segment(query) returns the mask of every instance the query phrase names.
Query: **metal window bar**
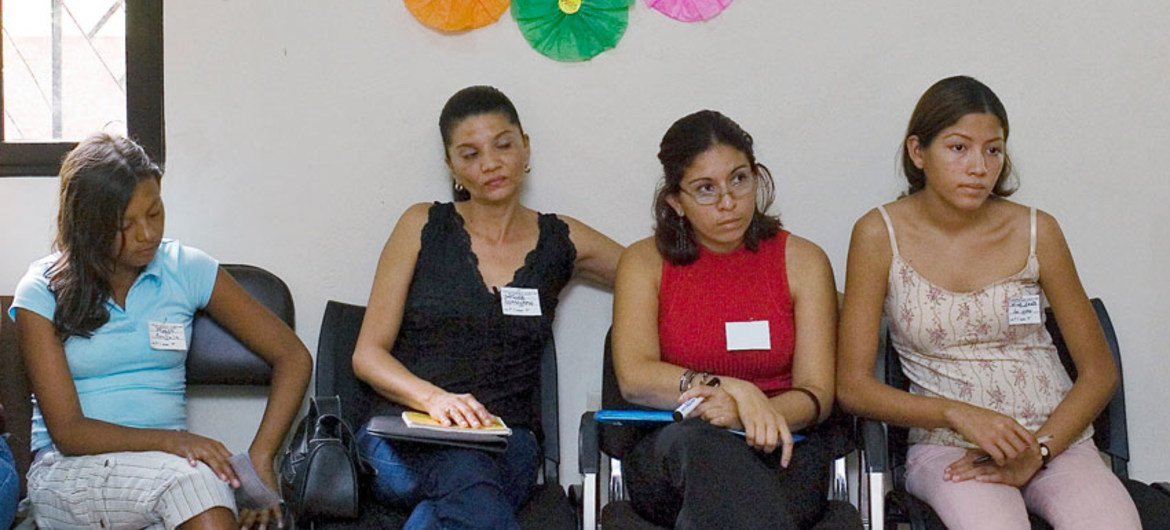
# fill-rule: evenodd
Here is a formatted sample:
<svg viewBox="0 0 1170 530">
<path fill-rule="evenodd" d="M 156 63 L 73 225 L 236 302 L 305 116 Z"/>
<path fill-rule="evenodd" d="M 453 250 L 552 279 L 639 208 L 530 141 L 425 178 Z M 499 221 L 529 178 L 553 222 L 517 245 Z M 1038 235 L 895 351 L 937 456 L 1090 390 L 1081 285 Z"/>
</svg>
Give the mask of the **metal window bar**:
<svg viewBox="0 0 1170 530">
<path fill-rule="evenodd" d="M 94 44 L 94 40 L 100 31 L 124 6 L 124 0 L 113 1 L 108 9 L 91 28 L 85 29 L 63 0 L 50 0 L 50 12 L 51 34 L 50 40 L 51 52 L 51 72 L 50 95 L 46 95 L 45 91 L 17 40 L 13 39 L 6 28 L 3 32 L 7 42 L 30 75 L 33 83 L 41 97 L 51 109 L 51 139 L 58 140 L 63 138 L 63 34 L 63 17 L 67 14 L 74 27 L 79 31 L 90 50 L 119 89 L 122 94 L 126 95 L 126 76 L 116 74 Z M 24 136 L 23 127 L 6 108 L 5 115 L 20 136 Z"/>
</svg>

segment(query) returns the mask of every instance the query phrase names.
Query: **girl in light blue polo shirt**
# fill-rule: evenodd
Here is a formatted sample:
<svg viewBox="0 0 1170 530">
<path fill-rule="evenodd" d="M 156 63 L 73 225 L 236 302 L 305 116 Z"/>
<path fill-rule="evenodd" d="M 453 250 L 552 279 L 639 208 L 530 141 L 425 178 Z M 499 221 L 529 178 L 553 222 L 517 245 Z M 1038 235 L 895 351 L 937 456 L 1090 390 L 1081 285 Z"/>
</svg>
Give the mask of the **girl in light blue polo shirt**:
<svg viewBox="0 0 1170 530">
<path fill-rule="evenodd" d="M 186 431 L 185 361 L 194 313 L 203 309 L 274 367 L 268 406 L 249 453 L 253 467 L 273 491 L 278 491 L 272 460 L 297 411 L 311 373 L 311 357 L 294 332 L 245 292 L 207 253 L 162 237 L 165 217 L 160 191 L 162 172 L 136 143 L 122 137 L 100 134 L 83 141 L 62 163 L 56 253 L 33 263 L 17 287 L 11 315 L 19 327 L 23 354 L 35 397 L 31 448 L 36 455 L 28 476 L 29 496 L 39 528 L 242 528 L 279 520 L 279 507 L 237 513 L 232 488 L 240 486 L 228 451 L 220 442 Z"/>
</svg>

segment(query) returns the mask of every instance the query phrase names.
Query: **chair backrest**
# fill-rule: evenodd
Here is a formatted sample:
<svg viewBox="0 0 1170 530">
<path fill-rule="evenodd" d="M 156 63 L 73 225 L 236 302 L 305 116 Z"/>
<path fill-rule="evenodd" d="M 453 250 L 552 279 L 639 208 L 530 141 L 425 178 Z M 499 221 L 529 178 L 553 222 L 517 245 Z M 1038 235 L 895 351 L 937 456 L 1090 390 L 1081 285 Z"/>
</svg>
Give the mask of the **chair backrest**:
<svg viewBox="0 0 1170 530">
<path fill-rule="evenodd" d="M 341 399 L 343 417 L 356 429 L 362 420 L 367 417 L 372 407 L 382 399 L 366 384 L 357 379 L 353 372 L 352 357 L 365 313 L 365 307 L 331 300 L 327 302 L 320 332 L 316 363 L 315 395 L 338 395 Z M 533 397 L 534 430 L 542 445 L 544 467 L 543 474 L 545 483 L 558 484 L 560 455 L 558 386 L 555 342 L 550 338 L 541 355 L 541 374 L 538 395 Z"/>
<path fill-rule="evenodd" d="M 1121 378 L 1121 362 L 1119 346 L 1111 320 L 1101 299 L 1095 298 L 1090 301 L 1105 335 L 1106 340 L 1119 374 L 1118 388 L 1107 406 L 1094 422 L 1094 440 L 1100 450 L 1109 455 L 1113 472 L 1124 479 L 1128 476 L 1129 453 L 1123 382 Z M 883 362 L 879 362 L 877 369 L 888 385 L 905 390 L 909 388 L 909 382 L 902 369 L 900 359 L 890 340 L 887 328 L 883 326 L 881 351 L 884 351 Z M 904 489 L 905 464 L 908 432 L 906 428 L 887 424 L 890 466 L 893 471 L 895 489 Z M 1057 322 L 1050 308 L 1046 312 L 1046 327 L 1052 337 L 1061 361 L 1071 378 L 1075 381 L 1077 373 L 1066 344 Z"/>
<path fill-rule="evenodd" d="M 206 314 L 198 312 L 193 322 L 192 338 L 187 358 L 187 384 L 238 385 L 267 385 L 271 377 L 271 369 L 265 361 L 244 346 Z M 21 482 L 21 497 L 26 494 L 25 476 L 31 461 L 31 390 L 26 375 L 16 327 L 12 321 L 7 319 L 7 312 L 12 302 L 12 296 L 0 297 L 0 304 L 5 322 L 0 325 L 0 367 L 0 400 L 4 405 L 7 424 L 10 434 L 8 442 L 13 451 Z M 283 281 L 264 269 L 247 265 L 223 264 L 223 268 L 250 294 L 271 310 L 292 328 L 295 314 L 291 294 Z"/>
<path fill-rule="evenodd" d="M 1118 373 L 1118 386 L 1106 407 L 1094 421 L 1094 440 L 1100 450 L 1110 456 L 1111 466 L 1115 474 L 1122 478 L 1128 478 L 1129 446 L 1122 362 L 1117 336 L 1110 317 L 1101 299 L 1095 298 L 1090 301 L 1101 326 Z M 1049 310 L 1048 315 L 1048 329 L 1058 349 L 1061 361 L 1071 378 L 1075 380 L 1078 375 L 1077 371 L 1059 328 Z"/>
<path fill-rule="evenodd" d="M 612 458 L 623 459 L 626 453 L 648 432 L 654 428 L 628 425 L 600 424 L 598 429 L 599 449 L 604 453 Z M 632 410 L 650 410 L 652 409 L 630 403 L 623 398 L 619 386 L 613 364 L 612 337 L 612 325 L 606 336 L 604 346 L 602 384 L 602 409 Z"/>
<path fill-rule="evenodd" d="M 20 482 L 20 497 L 24 497 L 26 493 L 26 474 L 31 462 L 31 419 L 32 413 L 31 392 L 27 378 L 15 323 L 7 317 L 8 312 L 13 300 L 13 296 L 2 296 L 0 300 L 0 321 L 0 362 L 0 401 L 4 405 L 5 427 L 10 435 L 7 442 L 12 450 Z"/>
<path fill-rule="evenodd" d="M 196 315 L 193 323 L 192 339 L 187 358 L 187 384 L 202 385 L 268 385 L 271 380 L 271 367 L 204 312 L 200 311 Z M 292 296 L 286 284 L 274 274 L 255 266 L 236 264 L 225 264 L 221 266 L 253 297 L 275 314 L 291 328 L 295 328 L 295 311 Z"/>
</svg>

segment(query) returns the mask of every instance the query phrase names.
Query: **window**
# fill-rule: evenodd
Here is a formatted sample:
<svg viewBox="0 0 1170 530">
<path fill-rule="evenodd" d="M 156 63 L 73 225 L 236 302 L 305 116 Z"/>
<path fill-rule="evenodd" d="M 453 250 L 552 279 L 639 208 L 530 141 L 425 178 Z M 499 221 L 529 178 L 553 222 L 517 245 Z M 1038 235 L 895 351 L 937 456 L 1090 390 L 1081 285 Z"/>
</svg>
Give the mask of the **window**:
<svg viewBox="0 0 1170 530">
<path fill-rule="evenodd" d="M 127 135 L 141 144 L 160 166 L 164 162 L 162 27 L 162 0 L 9 0 L 0 2 L 0 140 L 0 176 L 57 176 L 61 159 L 80 140 L 94 132 L 103 131 Z"/>
</svg>

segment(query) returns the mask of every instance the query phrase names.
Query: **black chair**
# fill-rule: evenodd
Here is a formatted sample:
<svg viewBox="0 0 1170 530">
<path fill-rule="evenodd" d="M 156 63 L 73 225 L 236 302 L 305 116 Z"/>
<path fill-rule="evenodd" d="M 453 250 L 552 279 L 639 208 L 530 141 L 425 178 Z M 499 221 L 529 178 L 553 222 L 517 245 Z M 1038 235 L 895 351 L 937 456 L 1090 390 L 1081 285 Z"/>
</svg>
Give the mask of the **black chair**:
<svg viewBox="0 0 1170 530">
<path fill-rule="evenodd" d="M 193 322 L 192 337 L 186 360 L 188 385 L 244 385 L 267 386 L 271 380 L 271 369 L 265 361 L 243 345 L 204 312 L 197 312 Z M 13 451 L 21 482 L 21 497 L 27 494 L 26 475 L 31 462 L 31 392 L 25 371 L 16 326 L 10 321 L 0 325 L 0 365 L 5 367 L 0 373 L 0 391 L 7 415 L 7 427 L 12 431 L 8 442 Z M 274 313 L 292 329 L 295 325 L 295 312 L 292 296 L 286 284 L 276 276 L 265 270 L 251 265 L 223 264 L 223 268 L 252 296 Z M 1 318 L 7 319 L 7 312 L 12 302 L 12 296 L 0 297 Z"/>
<path fill-rule="evenodd" d="M 250 351 L 231 334 L 203 312 L 198 312 L 193 322 L 192 339 L 187 358 L 187 383 L 197 385 L 243 385 L 266 386 L 271 383 L 272 369 L 264 360 Z M 295 330 L 295 310 L 290 290 L 282 280 L 266 270 L 251 265 L 227 264 L 222 266 L 244 289 L 291 328 Z"/>
<path fill-rule="evenodd" d="M 908 429 L 872 420 L 861 419 L 860 426 L 863 448 L 862 468 L 868 479 L 871 530 L 895 529 L 898 524 L 909 524 L 912 530 L 945 529 L 944 525 L 929 505 L 905 491 L 905 479 Z M 1118 388 L 1106 408 L 1094 422 L 1094 440 L 1101 452 L 1106 455 L 1111 467 L 1134 498 L 1146 528 L 1170 528 L 1170 523 L 1157 516 L 1153 505 L 1147 510 L 1146 505 L 1166 504 L 1166 499 L 1150 498 L 1154 490 L 1143 484 L 1128 479 L 1129 450 L 1123 380 L 1119 379 Z M 889 338 L 887 326 L 883 320 L 879 349 L 879 357 L 875 368 L 876 376 L 888 385 L 905 390 L 909 388 L 909 383 L 902 369 L 900 359 Z M 1121 357 L 1116 335 L 1110 318 L 1102 301 L 1094 297 L 1091 302 L 1121 377 Z M 1046 311 L 1046 325 L 1058 350 L 1061 362 L 1074 381 L 1078 375 L 1057 323 L 1050 309 Z M 1030 514 L 1032 529 L 1052 529 L 1048 523 L 1034 514 Z M 893 481 L 883 500 L 875 500 L 885 489 L 885 479 L 888 475 Z"/>
<path fill-rule="evenodd" d="M 640 517 L 634 510 L 626 494 L 621 474 L 621 461 L 646 432 L 644 427 L 595 423 L 592 411 L 582 414 L 579 430 L 579 468 L 585 479 L 580 489 L 574 487 L 573 495 L 579 499 L 582 509 L 583 530 L 595 530 L 597 523 L 604 529 L 658 530 L 663 528 Z M 813 527 L 817 529 L 861 529 L 862 523 L 857 507 L 844 500 L 848 494 L 843 472 L 835 475 L 829 489 L 831 498 L 822 519 Z M 611 337 L 612 329 L 606 336 L 603 364 L 602 409 L 649 409 L 629 403 L 622 397 L 613 366 Z M 833 415 L 817 429 L 831 429 L 831 438 L 834 442 L 833 453 L 839 460 L 856 449 L 853 418 L 835 411 Z M 600 485 L 603 454 L 607 459 L 608 502 L 600 506 Z"/>
<path fill-rule="evenodd" d="M 542 355 L 540 394 L 533 397 L 533 412 L 540 420 L 535 430 L 543 453 L 541 480 L 533 494 L 518 513 L 521 527 L 527 529 L 577 529 L 576 515 L 559 482 L 558 468 L 560 459 L 556 353 L 555 346 L 550 339 Z M 316 395 L 340 395 L 343 418 L 356 429 L 380 397 L 368 386 L 355 377 L 352 367 L 352 358 L 366 307 L 329 300 L 322 322 L 316 361 Z M 363 498 L 359 519 L 314 523 L 314 528 L 354 529 L 358 528 L 383 529 L 401 528 L 409 514 Z"/>
</svg>

